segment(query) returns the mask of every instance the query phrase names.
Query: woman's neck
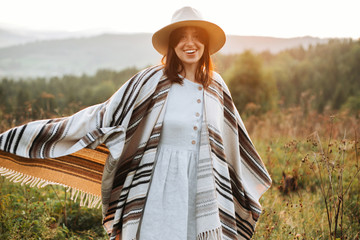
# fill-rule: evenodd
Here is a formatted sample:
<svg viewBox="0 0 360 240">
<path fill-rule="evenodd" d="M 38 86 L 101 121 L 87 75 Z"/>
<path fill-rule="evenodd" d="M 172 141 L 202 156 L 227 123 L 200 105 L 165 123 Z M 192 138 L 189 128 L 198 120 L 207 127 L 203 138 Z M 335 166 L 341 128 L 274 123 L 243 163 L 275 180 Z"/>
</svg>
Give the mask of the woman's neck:
<svg viewBox="0 0 360 240">
<path fill-rule="evenodd" d="M 184 65 L 184 69 L 183 70 L 180 74 L 185 77 L 189 80 L 193 82 L 197 82 L 196 79 L 196 72 L 197 66 L 193 64 L 194 65 Z"/>
</svg>

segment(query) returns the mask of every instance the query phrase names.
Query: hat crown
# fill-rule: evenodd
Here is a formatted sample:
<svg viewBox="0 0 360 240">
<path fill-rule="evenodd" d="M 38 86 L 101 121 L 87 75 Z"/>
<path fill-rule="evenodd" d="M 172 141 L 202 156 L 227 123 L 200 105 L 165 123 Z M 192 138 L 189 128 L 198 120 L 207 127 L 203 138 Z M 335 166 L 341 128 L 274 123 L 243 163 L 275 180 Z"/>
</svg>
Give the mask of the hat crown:
<svg viewBox="0 0 360 240">
<path fill-rule="evenodd" d="M 204 20 L 200 12 L 195 9 L 191 7 L 183 7 L 175 12 L 172 17 L 171 23 L 182 22 L 180 21 L 198 20 Z"/>
</svg>

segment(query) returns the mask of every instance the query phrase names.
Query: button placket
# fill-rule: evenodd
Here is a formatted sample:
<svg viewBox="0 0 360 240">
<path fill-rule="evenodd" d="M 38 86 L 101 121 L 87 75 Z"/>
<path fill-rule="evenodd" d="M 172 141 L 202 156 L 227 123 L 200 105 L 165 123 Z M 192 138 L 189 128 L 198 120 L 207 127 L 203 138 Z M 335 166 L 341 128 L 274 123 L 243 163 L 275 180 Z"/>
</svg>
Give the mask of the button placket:
<svg viewBox="0 0 360 240">
<path fill-rule="evenodd" d="M 198 137 L 199 133 L 199 126 L 201 122 L 201 118 L 200 120 L 201 115 L 202 105 L 201 106 L 203 94 L 203 88 L 202 86 L 198 86 L 197 88 L 199 92 L 198 93 L 194 95 L 194 99 L 196 102 L 196 109 L 194 122 L 193 129 L 194 130 L 192 135 L 193 139 L 191 142 L 192 145 L 195 145 L 197 142 Z"/>
</svg>

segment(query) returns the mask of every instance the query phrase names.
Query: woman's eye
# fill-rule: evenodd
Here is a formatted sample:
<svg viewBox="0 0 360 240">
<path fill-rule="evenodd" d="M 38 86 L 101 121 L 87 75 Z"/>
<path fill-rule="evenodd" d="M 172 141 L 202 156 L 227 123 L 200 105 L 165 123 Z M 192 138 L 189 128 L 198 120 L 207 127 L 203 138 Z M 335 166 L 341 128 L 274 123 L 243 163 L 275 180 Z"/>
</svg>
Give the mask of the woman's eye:
<svg viewBox="0 0 360 240">
<path fill-rule="evenodd" d="M 180 41 L 182 41 L 186 40 L 186 35 L 181 35 L 180 37 Z"/>
</svg>

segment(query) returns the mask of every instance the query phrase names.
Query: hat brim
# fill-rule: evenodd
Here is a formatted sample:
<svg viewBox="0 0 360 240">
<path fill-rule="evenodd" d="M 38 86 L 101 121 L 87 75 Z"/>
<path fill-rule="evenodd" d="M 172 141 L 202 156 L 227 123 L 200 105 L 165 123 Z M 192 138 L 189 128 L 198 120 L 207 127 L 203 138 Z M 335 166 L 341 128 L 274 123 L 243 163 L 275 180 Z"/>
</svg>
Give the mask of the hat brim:
<svg viewBox="0 0 360 240">
<path fill-rule="evenodd" d="M 169 39 L 171 32 L 178 28 L 183 27 L 198 27 L 202 28 L 207 31 L 209 38 L 209 51 L 210 55 L 215 53 L 221 49 L 225 43 L 226 37 L 224 31 L 217 25 L 213 23 L 207 21 L 201 20 L 189 20 L 185 21 L 182 21 L 170 24 L 164 27 L 153 34 L 152 39 L 152 43 L 154 48 L 162 55 L 166 55 L 168 50 Z"/>
</svg>

